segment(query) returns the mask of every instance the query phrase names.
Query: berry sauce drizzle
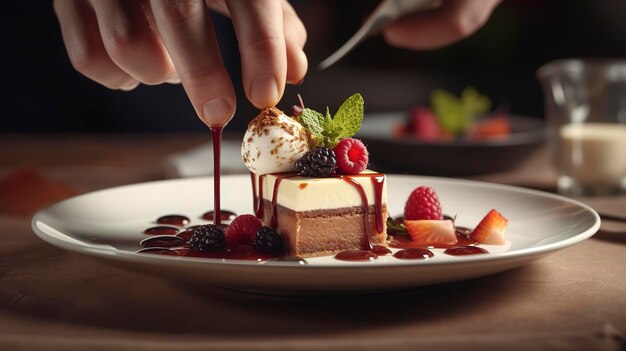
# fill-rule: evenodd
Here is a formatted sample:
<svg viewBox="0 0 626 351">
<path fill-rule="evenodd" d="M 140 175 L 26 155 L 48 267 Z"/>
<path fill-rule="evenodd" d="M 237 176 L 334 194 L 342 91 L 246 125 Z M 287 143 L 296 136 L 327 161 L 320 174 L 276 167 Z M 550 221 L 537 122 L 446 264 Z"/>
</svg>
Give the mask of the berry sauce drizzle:
<svg viewBox="0 0 626 351">
<path fill-rule="evenodd" d="M 188 217 L 181 215 L 166 215 L 157 219 L 156 222 L 157 224 L 170 225 L 179 226 L 183 226 L 187 225 L 190 221 Z"/>
<path fill-rule="evenodd" d="M 146 229 L 143 234 L 154 235 L 174 235 L 178 233 L 179 229 L 174 227 L 164 226 L 154 226 L 156 227 L 151 227 Z"/>
<path fill-rule="evenodd" d="M 383 245 L 375 245 L 369 250 L 348 250 L 340 252 L 335 256 L 335 259 L 346 261 L 372 261 L 376 259 L 380 256 L 384 256 L 392 253 L 393 252 Z"/>
<path fill-rule="evenodd" d="M 473 255 L 478 254 L 483 254 L 488 253 L 488 251 L 482 248 L 475 246 L 459 246 L 457 247 L 453 247 L 449 248 L 444 251 L 444 254 L 455 256 Z"/>
<path fill-rule="evenodd" d="M 362 244 L 362 249 L 371 253 L 372 247 L 370 240 L 371 234 L 371 229 L 369 223 L 369 203 L 363 187 L 354 177 L 367 177 L 371 180 L 374 192 L 375 224 L 377 233 L 382 233 L 384 230 L 384 222 L 382 196 L 385 178 L 383 174 L 377 173 L 367 173 L 347 176 L 341 174 L 335 177 L 341 179 L 356 189 L 361 199 L 361 205 L 363 213 L 363 222 L 364 228 Z M 253 172 L 250 176 L 253 194 L 253 207 L 256 217 L 260 219 L 264 219 L 263 192 L 263 182 L 265 175 L 256 176 Z M 291 178 L 297 176 L 295 172 L 272 174 L 276 179 L 273 185 L 272 192 L 270 223 L 271 227 L 276 229 L 278 225 L 277 216 L 278 218 L 277 209 L 278 192 L 283 179 Z M 355 256 L 346 255 L 339 256 L 344 258 Z"/>
<path fill-rule="evenodd" d="M 424 248 L 410 248 L 408 249 L 404 249 L 397 252 L 393 255 L 395 258 L 402 259 L 429 259 L 435 255 L 429 250 Z"/>
<path fill-rule="evenodd" d="M 344 261 L 372 261 L 378 258 L 378 256 L 372 252 L 368 250 L 347 250 L 338 253 L 335 257 L 336 259 Z"/>
<path fill-rule="evenodd" d="M 210 129 L 212 133 L 213 138 L 213 159 L 214 163 L 213 167 L 214 175 L 214 210 L 213 223 L 217 225 L 221 225 L 221 209 L 220 196 L 221 192 L 220 189 L 221 167 L 221 141 L 223 126 L 211 126 Z"/>
<path fill-rule="evenodd" d="M 179 228 L 163 226 L 147 228 L 144 232 L 155 236 L 144 239 L 140 242 L 141 250 L 136 252 L 143 253 L 172 256 L 181 256 L 220 259 L 229 259 L 250 260 L 262 262 L 270 260 L 282 260 L 281 258 L 286 257 L 283 253 L 271 253 L 259 252 L 255 250 L 250 246 L 242 245 L 227 248 L 226 250 L 211 252 L 196 251 L 189 248 L 188 242 L 193 235 L 194 230 L 202 225 L 195 225 L 186 228 L 184 231 L 179 232 Z M 233 211 L 222 210 L 221 215 L 222 220 L 231 220 L 237 216 Z M 210 211 L 202 218 L 206 220 L 212 220 L 214 211 Z M 225 230 L 229 225 L 223 223 L 219 225 Z M 305 259 L 299 258 L 300 264 L 306 264 Z M 291 261 L 288 259 L 283 259 L 286 261 Z"/>
<path fill-rule="evenodd" d="M 156 247 L 161 248 L 182 247 L 186 245 L 187 240 L 186 240 L 180 236 L 164 235 L 156 236 L 147 238 L 141 241 L 140 244 L 143 247 L 152 247 L 152 248 Z"/>
<path fill-rule="evenodd" d="M 253 190 L 253 195 L 254 207 L 253 207 L 256 218 L 262 219 L 264 214 L 263 197 L 263 181 L 266 175 L 259 175 L 255 186 L 254 176 L 255 177 L 254 173 L 251 173 Z M 255 190 L 258 189 L 258 193 L 257 190 Z"/>
<path fill-rule="evenodd" d="M 457 242 L 454 244 L 425 244 L 417 242 L 411 240 L 410 236 L 406 235 L 393 235 L 391 240 L 388 245 L 393 248 L 406 249 L 414 248 L 437 249 L 444 249 L 461 246 L 473 246 L 479 244 L 476 240 L 470 237 L 468 233 L 472 231 L 468 228 L 462 227 L 456 227 L 456 232 Z"/>
<path fill-rule="evenodd" d="M 226 210 L 221 210 L 219 217 L 221 221 L 231 221 L 237 216 L 234 212 Z M 208 211 L 201 216 L 201 218 L 205 220 L 214 222 L 214 220 L 216 216 L 216 212 L 214 211 Z"/>
<path fill-rule="evenodd" d="M 355 188 L 358 192 L 360 196 L 362 205 L 364 230 L 362 242 L 362 249 L 368 251 L 372 248 L 370 241 L 369 211 L 369 206 L 365 192 L 363 188 L 358 181 L 350 177 L 345 176 L 341 176 L 340 178 Z M 336 257 L 341 255 L 340 252 Z"/>
<path fill-rule="evenodd" d="M 297 176 L 297 173 L 293 172 L 288 173 L 283 173 L 271 174 L 276 177 L 276 179 L 273 187 L 271 207 L 272 208 L 271 219 L 270 223 L 272 228 L 276 229 L 278 224 L 277 221 L 277 209 L 278 191 L 280 184 L 283 179 L 292 178 Z"/>
<path fill-rule="evenodd" d="M 384 224 L 385 218 L 383 218 L 382 201 L 382 194 L 385 180 L 385 176 L 381 174 L 372 175 L 371 179 L 374 191 L 375 197 L 375 209 L 376 217 L 375 217 L 377 233 L 382 233 L 384 229 Z"/>
</svg>

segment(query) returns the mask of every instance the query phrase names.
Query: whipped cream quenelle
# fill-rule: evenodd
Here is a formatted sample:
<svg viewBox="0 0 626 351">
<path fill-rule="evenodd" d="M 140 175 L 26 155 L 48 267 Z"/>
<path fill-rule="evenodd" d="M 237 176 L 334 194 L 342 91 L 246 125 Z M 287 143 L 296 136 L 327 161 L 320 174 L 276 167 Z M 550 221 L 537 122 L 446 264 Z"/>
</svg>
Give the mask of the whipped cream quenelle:
<svg viewBox="0 0 626 351">
<path fill-rule="evenodd" d="M 242 157 L 245 165 L 252 172 L 258 175 L 295 171 L 295 162 L 310 150 L 311 141 L 310 136 L 306 129 L 292 117 L 286 115 L 281 111 L 275 108 L 266 108 L 250 122 L 242 143 Z"/>
</svg>

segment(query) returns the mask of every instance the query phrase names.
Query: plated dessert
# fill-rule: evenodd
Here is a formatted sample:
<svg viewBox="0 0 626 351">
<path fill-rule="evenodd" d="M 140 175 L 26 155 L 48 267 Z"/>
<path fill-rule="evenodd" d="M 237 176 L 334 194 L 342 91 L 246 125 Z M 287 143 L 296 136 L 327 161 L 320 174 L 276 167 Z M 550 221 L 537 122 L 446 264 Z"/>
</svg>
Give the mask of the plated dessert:
<svg viewBox="0 0 626 351">
<path fill-rule="evenodd" d="M 387 182 L 384 174 L 368 169 L 369 154 L 365 145 L 353 136 L 359 129 L 363 119 L 364 101 L 360 94 L 354 94 L 346 100 L 332 117 L 327 107 L 325 115 L 303 106 L 302 99 L 290 117 L 276 108 L 266 108 L 250 122 L 242 143 L 242 159 L 251 173 L 253 213 L 238 215 L 225 211 L 204 214 L 203 218 L 214 223 L 183 229 L 190 221 L 185 215 L 166 215 L 156 220 L 157 226 L 146 229 L 145 234 L 154 236 L 141 242 L 144 248 L 139 252 L 214 258 L 294 260 L 305 262 L 304 258 L 334 255 L 338 260 L 359 261 L 375 260 L 378 256 L 391 254 L 398 259 L 427 259 L 433 256 L 432 248 L 445 248 L 444 254 L 461 255 L 488 253 L 477 244 L 505 245 L 504 234 L 508 220 L 493 209 L 473 230 L 456 226 L 452 217 L 444 216 L 435 189 L 419 185 L 408 197 L 403 216 L 395 219 L 387 218 Z"/>
<path fill-rule="evenodd" d="M 470 87 L 464 89 L 461 95 L 457 97 L 452 93 L 442 89 L 437 89 L 432 92 L 430 99 L 430 106 L 418 106 L 410 110 L 405 123 L 395 126 L 393 132 L 396 137 L 407 137 L 426 142 L 452 142 L 462 140 L 466 141 L 495 140 L 507 139 L 510 135 L 512 130 L 509 115 L 505 108 L 500 107 L 491 112 L 492 103 L 489 98 L 481 94 L 474 88 Z"/>
<path fill-rule="evenodd" d="M 383 244 L 386 239 L 385 221 L 387 217 L 385 175 L 366 169 L 368 162 L 367 150 L 361 141 L 351 138 L 359 129 L 363 115 L 363 99 L 359 94 L 355 94 L 343 103 L 334 117 L 305 108 L 296 109 L 297 115 L 289 116 L 275 108 L 266 109 L 250 122 L 242 146 L 242 154 L 244 162 L 251 172 L 256 216 L 283 236 L 286 248 L 291 254 L 303 257 L 311 257 L 334 254 L 345 250 L 370 249 L 372 244 Z"/>
</svg>

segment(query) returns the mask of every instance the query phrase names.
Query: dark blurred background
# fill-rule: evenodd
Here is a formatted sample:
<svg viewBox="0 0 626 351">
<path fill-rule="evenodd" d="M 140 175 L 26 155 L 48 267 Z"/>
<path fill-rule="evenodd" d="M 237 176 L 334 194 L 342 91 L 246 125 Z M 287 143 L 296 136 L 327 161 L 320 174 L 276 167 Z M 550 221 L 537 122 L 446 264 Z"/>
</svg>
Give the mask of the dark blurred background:
<svg viewBox="0 0 626 351">
<path fill-rule="evenodd" d="M 577 57 L 626 57 L 626 2 L 622 0 L 589 1 L 585 0 L 505 0 L 496 10 L 487 24 L 469 39 L 443 49 L 425 52 L 414 52 L 390 48 L 380 37 L 369 40 L 336 65 L 325 71 L 318 71 L 317 64 L 336 49 L 353 34 L 379 1 L 318 1 L 292 1 L 308 30 L 309 38 L 306 48 L 310 66 L 304 85 L 288 87 L 279 107 L 287 109 L 296 102 L 296 94 L 301 93 L 308 106 L 322 110 L 327 104 L 334 110 L 342 100 L 357 91 L 365 96 L 366 111 L 405 110 L 414 105 L 427 104 L 430 92 L 433 88 L 444 88 L 459 94 L 464 87 L 471 85 L 490 97 L 496 106 L 505 104 L 512 113 L 542 118 L 543 113 L 542 94 L 534 73 L 542 64 L 558 58 Z M 206 128 L 196 116 L 180 85 L 142 86 L 131 92 L 111 91 L 82 76 L 73 69 L 67 57 L 50 1 L 18 0 L 0 1 L 0 29 L 2 122 L 0 132 L 135 132 L 202 131 Z M 257 111 L 247 102 L 241 88 L 238 53 L 229 19 L 213 16 L 218 29 L 224 57 L 238 90 L 238 113 L 230 125 L 230 130 L 242 130 Z"/>
</svg>

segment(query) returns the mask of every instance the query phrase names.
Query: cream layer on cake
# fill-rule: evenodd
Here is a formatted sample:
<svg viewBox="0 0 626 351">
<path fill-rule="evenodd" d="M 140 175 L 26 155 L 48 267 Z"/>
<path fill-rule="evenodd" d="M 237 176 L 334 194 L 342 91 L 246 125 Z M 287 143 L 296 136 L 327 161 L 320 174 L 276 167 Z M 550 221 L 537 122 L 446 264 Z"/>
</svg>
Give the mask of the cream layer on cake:
<svg viewBox="0 0 626 351">
<path fill-rule="evenodd" d="M 362 199 L 357 189 L 349 183 L 337 177 L 323 178 L 315 178 L 295 176 L 282 179 L 279 185 L 276 202 L 277 204 L 295 211 L 302 212 L 323 209 L 335 209 L 362 206 Z M 360 184 L 367 198 L 367 203 L 371 206 L 375 204 L 375 194 L 374 185 L 370 177 L 364 175 L 377 173 L 366 169 L 359 175 L 349 175 L 345 176 L 353 179 Z M 281 175 L 268 174 L 263 176 L 262 185 L 262 193 L 263 199 L 272 202 L 274 184 Z M 386 182 L 383 183 L 381 200 L 385 205 L 387 197 L 387 191 Z"/>
</svg>

